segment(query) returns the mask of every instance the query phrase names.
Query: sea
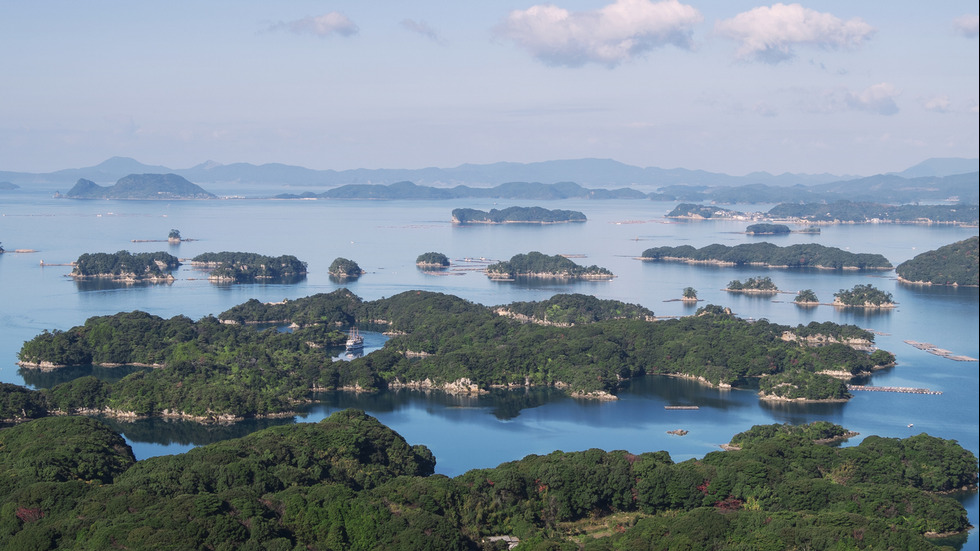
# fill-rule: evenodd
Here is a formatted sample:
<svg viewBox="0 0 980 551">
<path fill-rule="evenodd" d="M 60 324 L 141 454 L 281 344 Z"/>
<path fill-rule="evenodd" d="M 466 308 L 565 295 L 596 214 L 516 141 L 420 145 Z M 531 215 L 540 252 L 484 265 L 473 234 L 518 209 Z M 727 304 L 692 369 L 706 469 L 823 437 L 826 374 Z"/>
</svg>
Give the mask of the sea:
<svg viewBox="0 0 980 551">
<path fill-rule="evenodd" d="M 868 435 L 899 438 L 922 433 L 954 440 L 979 456 L 980 293 L 977 288 L 913 286 L 898 282 L 894 271 L 869 272 L 728 267 L 640 261 L 643 251 L 651 247 L 769 242 L 781 245 L 816 243 L 859 253 L 882 253 L 894 266 L 928 250 L 978 235 L 978 228 L 947 225 L 850 224 L 821 226 L 821 233 L 754 237 L 743 232 L 750 222 L 727 220 L 681 221 L 664 218 L 677 203 L 645 200 L 503 200 L 483 199 L 360 201 L 267 199 L 285 190 L 224 184 L 204 187 L 227 198 L 204 201 L 73 200 L 55 197 L 52 185 L 0 192 L 0 243 L 8 252 L 0 256 L 0 381 L 40 388 L 86 374 L 118 380 L 128 368 L 84 367 L 44 374 L 15 365 L 21 344 L 45 330 L 67 330 L 93 316 L 140 310 L 163 317 L 215 315 L 252 298 L 268 303 L 347 288 L 366 301 L 418 290 L 448 293 L 487 306 L 546 299 L 558 293 L 579 293 L 644 305 L 660 317 L 687 316 L 708 303 L 728 307 L 739 317 L 793 325 L 827 321 L 857 325 L 876 333 L 876 345 L 897 355 L 897 366 L 877 372 L 863 383 L 871 386 L 926 388 L 941 395 L 857 391 L 846 404 L 763 403 L 752 389 L 715 389 L 684 379 L 650 375 L 629 383 L 614 402 L 576 399 L 551 388 L 503 391 L 472 397 L 408 390 L 372 394 L 326 393 L 293 418 L 251 421 L 221 427 L 158 419 L 129 422 L 106 420 L 124 435 L 139 459 L 175 453 L 277 424 L 315 422 L 344 407 L 364 409 L 413 443 L 427 445 L 437 457 L 436 472 L 452 476 L 537 454 L 595 448 L 640 452 L 666 450 L 676 462 L 715 452 L 735 434 L 758 424 L 831 421 L 861 434 L 842 445 L 855 445 Z M 309 275 L 295 284 L 218 285 L 208 281 L 205 273 L 184 263 L 170 284 L 130 285 L 73 281 L 69 264 L 82 253 L 166 251 L 185 260 L 204 252 L 243 251 L 275 256 L 290 254 L 308 263 Z M 578 264 L 604 266 L 616 275 L 611 281 L 490 281 L 481 271 L 488 263 L 533 251 L 567 255 Z M 453 208 L 502 209 L 514 205 L 583 211 L 588 222 L 546 225 L 520 224 L 457 226 L 450 223 Z M 821 302 L 832 303 L 834 292 L 867 283 L 893 295 L 897 308 L 879 311 L 795 306 L 796 291 L 812 288 Z M 722 291 L 731 280 L 768 275 L 782 292 L 774 296 L 738 295 Z M 356 261 L 366 273 L 356 280 L 336 281 L 326 271 L 338 256 Z M 416 268 L 415 259 L 424 252 L 440 252 L 451 258 L 452 268 L 437 274 Z M 960 495 L 974 526 L 980 525 L 977 494 Z M 925 343 L 973 361 L 957 361 L 912 346 L 905 341 Z M 385 345 L 384 334 L 363 331 L 367 354 Z M 679 301 L 686 286 L 697 290 L 696 305 Z M 173 246 L 165 241 L 170 229 L 177 229 L 185 240 Z M 773 205 L 738 205 L 737 210 L 765 212 Z M 973 529 L 963 548 L 976 549 L 980 540 Z M 683 436 L 667 433 L 676 429 L 689 431 Z M 698 409 L 665 409 L 680 405 Z"/>
</svg>

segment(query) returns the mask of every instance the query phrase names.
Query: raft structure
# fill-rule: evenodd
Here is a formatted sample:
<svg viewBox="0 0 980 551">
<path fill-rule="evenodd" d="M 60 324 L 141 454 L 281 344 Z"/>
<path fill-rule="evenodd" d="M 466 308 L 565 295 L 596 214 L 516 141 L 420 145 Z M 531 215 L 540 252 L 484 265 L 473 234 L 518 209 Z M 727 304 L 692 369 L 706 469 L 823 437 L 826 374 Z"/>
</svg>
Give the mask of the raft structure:
<svg viewBox="0 0 980 551">
<path fill-rule="evenodd" d="M 942 391 L 935 391 L 923 388 L 903 387 L 879 386 L 851 385 L 847 385 L 847 391 L 870 391 L 883 392 L 906 393 L 914 394 L 937 395 L 941 395 Z"/>
<path fill-rule="evenodd" d="M 975 358 L 962 355 L 957 355 L 948 350 L 940 348 L 930 343 L 921 342 L 909 340 L 904 340 L 905 343 L 931 354 L 956 361 L 979 361 Z"/>
</svg>

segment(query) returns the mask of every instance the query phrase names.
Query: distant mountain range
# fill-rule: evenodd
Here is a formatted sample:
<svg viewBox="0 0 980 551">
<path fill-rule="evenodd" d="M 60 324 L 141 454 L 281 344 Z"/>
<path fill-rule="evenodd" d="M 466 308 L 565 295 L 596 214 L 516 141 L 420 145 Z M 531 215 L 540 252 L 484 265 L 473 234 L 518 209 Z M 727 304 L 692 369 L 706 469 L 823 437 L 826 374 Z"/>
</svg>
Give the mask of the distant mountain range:
<svg viewBox="0 0 980 551">
<path fill-rule="evenodd" d="M 0 181 L 8 181 L 23 186 L 36 183 L 57 184 L 72 184 L 82 177 L 100 184 L 110 184 L 129 174 L 174 173 L 198 184 L 229 183 L 321 187 L 334 187 L 347 184 L 389 184 L 405 181 L 436 187 L 451 187 L 457 185 L 490 186 L 511 182 L 575 182 L 590 188 L 605 188 L 635 185 L 656 188 L 674 185 L 699 186 L 733 186 L 759 184 L 774 186 L 813 185 L 855 179 L 855 176 L 826 174 L 773 174 L 758 172 L 740 176 L 679 168 L 667 169 L 652 167 L 642 168 L 607 159 L 585 159 L 522 163 L 465 164 L 452 168 L 319 170 L 275 163 L 259 165 L 244 163 L 223 164 L 206 162 L 184 170 L 144 164 L 130 158 L 114 157 L 92 167 L 68 169 L 47 173 L 32 173 L 0 171 Z M 980 159 L 928 159 L 895 175 L 904 178 L 917 177 L 938 177 L 980 171 Z"/>
<path fill-rule="evenodd" d="M 763 203 L 807 201 L 868 200 L 884 202 L 947 201 L 978 202 L 978 175 L 980 159 L 948 158 L 929 159 L 902 171 L 861 178 L 828 174 L 772 174 L 761 172 L 740 176 L 685 169 L 642 168 L 607 159 L 586 159 L 523 163 L 464 164 L 454 168 L 319 170 L 281 164 L 254 165 L 246 163 L 223 165 L 209 161 L 187 169 L 147 165 L 130 158 L 114 157 L 92 167 L 62 170 L 49 173 L 0 172 L 0 180 L 27 189 L 36 185 L 73 185 L 82 179 L 101 184 L 111 184 L 130 175 L 173 174 L 200 185 L 221 184 L 225 188 L 239 186 L 244 194 L 251 186 L 303 188 L 303 192 L 281 194 L 282 198 L 423 198 L 480 196 L 479 188 L 505 189 L 509 186 L 545 186 L 547 194 L 578 186 L 588 197 L 607 198 L 644 193 L 655 199 L 726 203 Z"/>
</svg>

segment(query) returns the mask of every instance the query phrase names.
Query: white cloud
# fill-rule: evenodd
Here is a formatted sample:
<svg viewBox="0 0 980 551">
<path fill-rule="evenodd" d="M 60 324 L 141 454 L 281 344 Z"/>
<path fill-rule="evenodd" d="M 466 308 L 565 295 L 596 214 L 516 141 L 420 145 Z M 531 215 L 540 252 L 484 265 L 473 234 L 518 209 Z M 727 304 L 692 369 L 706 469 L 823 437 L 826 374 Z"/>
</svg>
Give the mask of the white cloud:
<svg viewBox="0 0 980 551">
<path fill-rule="evenodd" d="M 421 21 L 415 21 L 410 19 L 406 19 L 401 22 L 401 26 L 411 31 L 419 34 L 436 42 L 442 42 L 437 32 L 426 23 Z"/>
<path fill-rule="evenodd" d="M 823 13 L 794 4 L 788 5 L 777 3 L 770 7 L 758 7 L 717 23 L 716 30 L 720 35 L 730 38 L 740 43 L 737 53 L 738 58 L 753 58 L 759 61 L 774 63 L 794 58 L 796 46 L 814 46 L 822 48 L 855 48 L 873 36 L 875 29 L 858 17 L 845 21 L 829 13 Z"/>
<path fill-rule="evenodd" d="M 949 97 L 945 95 L 922 99 L 922 104 L 924 108 L 930 111 L 941 112 L 945 113 L 945 112 L 949 111 L 950 103 Z"/>
<path fill-rule="evenodd" d="M 980 32 L 980 16 L 972 14 L 967 14 L 956 18 L 953 23 L 954 29 L 961 34 L 969 38 L 976 38 Z"/>
<path fill-rule="evenodd" d="M 694 8 L 674 0 L 655 2 L 648 0 L 618 0 L 596 11 L 571 12 L 550 4 L 532 6 L 526 10 L 514 10 L 496 29 L 496 35 L 513 41 L 536 58 L 549 65 L 576 67 L 592 62 L 612 67 L 652 49 L 670 44 L 683 48 L 691 48 L 692 27 L 703 20 L 702 15 Z"/>
<path fill-rule="evenodd" d="M 350 36 L 356 34 L 359 30 L 358 26 L 346 16 L 338 12 L 331 12 L 317 16 L 308 16 L 300 19 L 274 25 L 272 29 L 279 29 L 284 28 L 296 34 L 312 34 L 317 36 L 324 37 L 336 34 L 343 36 Z"/>
<path fill-rule="evenodd" d="M 860 93 L 847 93 L 845 102 L 851 109 L 874 112 L 883 115 L 892 115 L 898 112 L 898 106 L 893 99 L 900 94 L 891 83 L 880 83 L 871 86 Z"/>
</svg>

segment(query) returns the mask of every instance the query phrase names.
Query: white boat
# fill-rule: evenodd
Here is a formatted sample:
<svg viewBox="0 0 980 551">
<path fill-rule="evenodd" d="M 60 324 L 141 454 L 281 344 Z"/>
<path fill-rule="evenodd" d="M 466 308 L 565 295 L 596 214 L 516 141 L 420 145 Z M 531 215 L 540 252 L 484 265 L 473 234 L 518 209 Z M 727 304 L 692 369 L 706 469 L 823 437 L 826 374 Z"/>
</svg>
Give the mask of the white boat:
<svg viewBox="0 0 980 551">
<path fill-rule="evenodd" d="M 346 352 L 359 352 L 363 351 L 364 344 L 364 340 L 355 327 L 351 327 L 345 346 Z"/>
</svg>

